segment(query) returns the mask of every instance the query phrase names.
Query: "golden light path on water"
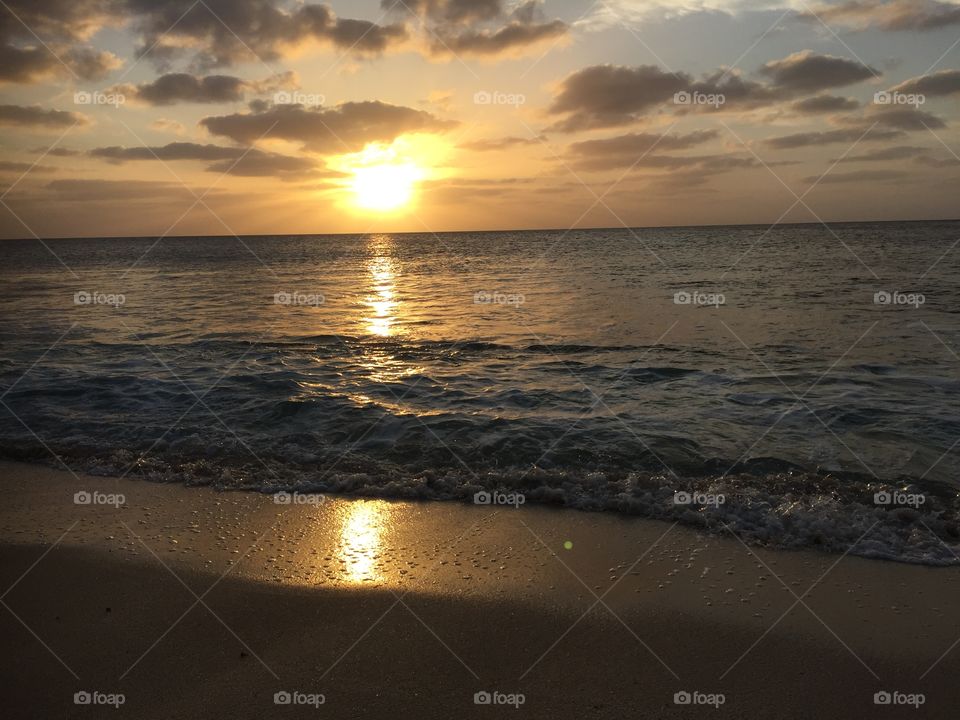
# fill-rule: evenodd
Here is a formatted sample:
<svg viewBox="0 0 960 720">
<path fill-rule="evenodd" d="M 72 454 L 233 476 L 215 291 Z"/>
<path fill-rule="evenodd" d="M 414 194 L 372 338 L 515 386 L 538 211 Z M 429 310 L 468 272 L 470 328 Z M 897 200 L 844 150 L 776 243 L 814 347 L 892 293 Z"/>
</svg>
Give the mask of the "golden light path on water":
<svg viewBox="0 0 960 720">
<path fill-rule="evenodd" d="M 369 333 L 383 337 L 390 337 L 394 332 L 394 326 L 397 320 L 396 313 L 398 303 L 395 297 L 395 287 L 396 263 L 390 253 L 394 241 L 388 236 L 379 236 L 371 240 L 373 256 L 368 263 L 367 268 L 370 280 L 370 293 L 365 300 L 369 314 L 366 319 Z"/>
</svg>

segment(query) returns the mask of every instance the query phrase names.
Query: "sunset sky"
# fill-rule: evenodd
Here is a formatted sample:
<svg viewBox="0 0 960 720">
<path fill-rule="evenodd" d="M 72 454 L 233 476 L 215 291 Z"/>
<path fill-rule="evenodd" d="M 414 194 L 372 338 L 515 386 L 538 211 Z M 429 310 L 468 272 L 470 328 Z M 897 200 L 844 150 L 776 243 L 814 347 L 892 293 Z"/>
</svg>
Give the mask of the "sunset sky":
<svg viewBox="0 0 960 720">
<path fill-rule="evenodd" d="M 364 0 L 324 3 L 258 0 L 4 0 L 0 5 L 0 237 L 29 237 L 426 231 L 948 218 L 956 217 L 960 170 L 960 3 L 925 0 L 809 2 L 803 0 L 659 2 L 655 0 L 512 2 L 508 0 Z"/>
</svg>

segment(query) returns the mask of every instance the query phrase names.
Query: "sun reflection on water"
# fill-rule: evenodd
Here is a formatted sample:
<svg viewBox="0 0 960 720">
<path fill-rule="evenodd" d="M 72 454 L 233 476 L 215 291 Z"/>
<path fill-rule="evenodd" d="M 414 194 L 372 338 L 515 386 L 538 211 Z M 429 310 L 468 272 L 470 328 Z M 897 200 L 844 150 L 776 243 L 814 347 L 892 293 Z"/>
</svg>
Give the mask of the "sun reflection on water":
<svg viewBox="0 0 960 720">
<path fill-rule="evenodd" d="M 373 255 L 367 265 L 370 285 L 370 293 L 365 300 L 369 314 L 366 318 L 368 332 L 383 337 L 388 337 L 396 333 L 397 309 L 398 304 L 395 294 L 395 279 L 397 272 L 396 262 L 390 254 L 394 241 L 388 236 L 377 236 L 371 240 L 371 248 Z"/>
</svg>

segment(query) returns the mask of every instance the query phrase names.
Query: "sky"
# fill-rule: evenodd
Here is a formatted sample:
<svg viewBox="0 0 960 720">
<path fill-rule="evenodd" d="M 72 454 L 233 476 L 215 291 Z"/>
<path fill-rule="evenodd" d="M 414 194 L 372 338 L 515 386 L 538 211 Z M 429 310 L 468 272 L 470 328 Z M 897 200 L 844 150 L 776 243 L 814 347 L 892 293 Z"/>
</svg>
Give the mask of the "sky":
<svg viewBox="0 0 960 720">
<path fill-rule="evenodd" d="M 0 237 L 164 236 L 448 231 L 957 218 L 960 183 L 960 0 L 714 0 L 667 2 L 656 0 L 359 0 L 325 3 L 291 0 L 1 0 L 0 22 Z"/>
</svg>

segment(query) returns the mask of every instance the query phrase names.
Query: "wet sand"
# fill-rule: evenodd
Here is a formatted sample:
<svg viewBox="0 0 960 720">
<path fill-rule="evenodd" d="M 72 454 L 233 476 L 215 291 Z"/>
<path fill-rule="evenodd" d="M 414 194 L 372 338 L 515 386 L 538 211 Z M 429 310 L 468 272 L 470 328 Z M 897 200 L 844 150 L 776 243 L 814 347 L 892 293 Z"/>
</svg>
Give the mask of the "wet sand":
<svg viewBox="0 0 960 720">
<path fill-rule="evenodd" d="M 960 569 L 912 566 L 838 555 L 747 548 L 735 536 L 707 537 L 679 526 L 630 518 L 532 507 L 500 508 L 336 498 L 278 504 L 269 496 L 91 477 L 31 466 L 0 462 L 3 496 L 0 511 L 0 614 L 5 717 L 258 718 L 294 714 L 340 718 L 528 716 L 542 718 L 715 717 L 748 718 L 954 717 L 960 693 L 953 679 L 960 665 L 959 625 Z M 925 695 L 922 708 L 876 706 L 873 694 L 883 691 Z M 121 708 L 73 704 L 78 691 L 124 694 Z M 675 692 L 723 694 L 721 707 L 674 704 Z M 494 691 L 522 705 L 475 705 L 474 695 Z M 276 706 L 275 692 L 303 693 L 298 699 L 323 705 Z M 97 503 L 124 497 L 121 505 L 74 503 L 76 492 L 96 493 Z"/>
</svg>

